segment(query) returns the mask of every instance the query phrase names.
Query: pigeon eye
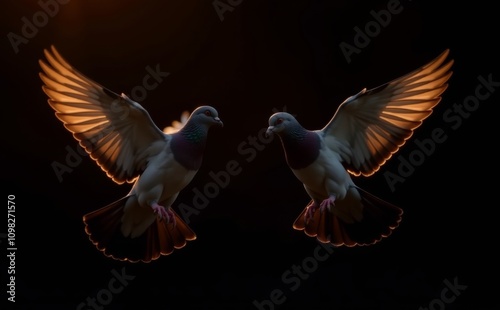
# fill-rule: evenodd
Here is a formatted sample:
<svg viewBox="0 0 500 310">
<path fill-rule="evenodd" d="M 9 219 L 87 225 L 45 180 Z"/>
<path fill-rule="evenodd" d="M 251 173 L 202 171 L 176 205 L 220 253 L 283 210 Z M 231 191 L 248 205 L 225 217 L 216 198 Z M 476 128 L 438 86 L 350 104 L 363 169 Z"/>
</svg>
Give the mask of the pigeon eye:
<svg viewBox="0 0 500 310">
<path fill-rule="evenodd" d="M 283 123 L 283 119 L 282 118 L 278 118 L 275 123 L 275 125 L 279 125 L 279 124 Z"/>
<path fill-rule="evenodd" d="M 212 113 L 208 110 L 207 110 L 203 113 L 207 116 L 212 116 Z"/>
</svg>

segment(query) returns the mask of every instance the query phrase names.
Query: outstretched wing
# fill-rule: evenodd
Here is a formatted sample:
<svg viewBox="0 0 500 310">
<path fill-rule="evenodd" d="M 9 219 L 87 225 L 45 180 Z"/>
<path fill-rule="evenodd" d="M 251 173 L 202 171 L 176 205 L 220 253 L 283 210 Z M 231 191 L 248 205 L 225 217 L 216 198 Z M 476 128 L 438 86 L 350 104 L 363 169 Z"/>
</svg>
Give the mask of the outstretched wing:
<svg viewBox="0 0 500 310">
<path fill-rule="evenodd" d="M 368 176 L 374 173 L 397 151 L 432 112 L 434 107 L 440 102 L 442 93 L 446 90 L 452 71 L 453 60 L 446 61 L 449 53 L 448 48 L 443 53 L 427 64 L 407 74 L 381 86 L 370 90 L 364 89 L 359 93 L 346 99 L 339 107 L 329 123 L 320 131 L 324 136 L 326 145 L 340 154 L 345 166 L 350 173 L 357 176 L 361 175 Z"/>
<path fill-rule="evenodd" d="M 167 138 L 159 128 L 154 124 L 146 110 L 139 104 L 123 94 L 119 95 L 109 90 L 83 75 L 62 58 L 53 45 L 50 50 L 43 50 L 47 61 L 39 60 L 42 71 L 40 77 L 44 84 L 42 88 L 49 98 L 48 103 L 55 111 L 57 117 L 72 134 L 89 155 L 115 183 L 133 182 L 142 171 L 150 157 L 158 153 Z"/>
</svg>

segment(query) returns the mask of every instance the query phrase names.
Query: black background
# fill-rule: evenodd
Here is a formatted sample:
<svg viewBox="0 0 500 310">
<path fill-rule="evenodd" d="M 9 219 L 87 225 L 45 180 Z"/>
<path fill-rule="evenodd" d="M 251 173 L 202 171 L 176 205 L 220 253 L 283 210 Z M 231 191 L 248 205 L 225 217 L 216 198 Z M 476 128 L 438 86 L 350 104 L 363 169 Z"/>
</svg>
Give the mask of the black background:
<svg viewBox="0 0 500 310">
<path fill-rule="evenodd" d="M 389 1 L 324 1 L 246 0 L 223 14 L 222 22 L 210 1 L 163 1 L 73 0 L 63 6 L 16 53 L 8 38 L 9 32 L 22 36 L 23 16 L 30 20 L 41 8 L 36 1 L 4 1 L 1 15 L 2 31 L 2 146 L 4 196 L 16 195 L 16 305 L 24 309 L 75 309 L 89 297 L 95 297 L 108 287 L 114 269 L 135 277 L 103 309 L 258 309 L 251 303 L 268 299 L 274 289 L 282 290 L 286 300 L 274 309 L 399 309 L 440 308 L 439 301 L 447 279 L 468 287 L 445 309 L 493 309 L 498 306 L 498 255 L 494 254 L 498 235 L 495 147 L 497 128 L 494 105 L 500 100 L 496 90 L 454 128 L 443 117 L 448 110 L 475 92 L 479 75 L 500 82 L 498 67 L 498 17 L 491 3 L 462 2 L 401 1 L 402 9 L 348 64 L 339 46 L 343 42 L 353 44 L 355 26 L 362 28 L 373 19 L 369 11 L 386 9 Z M 67 147 L 76 149 L 77 143 L 56 118 L 41 88 L 38 60 L 52 43 L 75 68 L 112 90 L 127 93 L 142 82 L 147 65 L 171 74 L 141 102 L 161 129 L 180 117 L 181 112 L 205 103 L 216 107 L 226 127 L 211 131 L 202 168 L 174 205 L 192 204 L 193 188 L 201 189 L 212 180 L 208 173 L 222 171 L 230 160 L 236 160 L 242 169 L 199 214 L 190 216 L 190 225 L 199 237 L 184 248 L 149 264 L 132 264 L 109 260 L 94 248 L 83 231 L 82 215 L 105 205 L 126 194 L 131 186 L 114 184 L 87 156 L 59 181 L 51 166 L 55 162 L 66 164 Z M 398 155 L 406 159 L 416 154 L 417 145 L 411 140 L 371 178 L 355 180 L 361 187 L 405 209 L 403 222 L 391 236 L 373 247 L 338 248 L 296 287 L 282 281 L 282 275 L 311 258 L 318 243 L 291 226 L 309 199 L 286 165 L 280 143 L 258 141 L 262 147 L 252 160 L 237 147 L 259 135 L 273 111 L 287 109 L 309 130 L 324 127 L 341 101 L 365 87 L 372 88 L 417 68 L 449 47 L 455 63 L 450 85 L 434 112 L 414 134 L 412 140 L 428 139 L 434 129 L 441 128 L 448 138 L 436 147 L 412 173 L 391 190 L 384 176 L 398 171 Z M 3 285 L 2 302 L 8 299 Z"/>
</svg>

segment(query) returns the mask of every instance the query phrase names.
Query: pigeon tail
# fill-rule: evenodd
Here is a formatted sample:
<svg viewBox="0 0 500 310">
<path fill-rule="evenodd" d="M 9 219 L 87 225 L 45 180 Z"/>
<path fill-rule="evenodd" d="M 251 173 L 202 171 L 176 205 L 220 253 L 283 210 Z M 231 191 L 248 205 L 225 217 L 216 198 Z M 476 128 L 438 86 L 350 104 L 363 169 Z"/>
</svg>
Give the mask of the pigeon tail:
<svg viewBox="0 0 500 310">
<path fill-rule="evenodd" d="M 162 255 L 168 255 L 172 253 L 174 249 L 179 249 L 185 246 L 187 241 L 196 240 L 196 235 L 186 223 L 172 210 L 170 210 L 175 218 L 175 226 L 164 219 L 162 220 L 157 217 L 149 227 L 140 235 L 136 237 L 125 237 L 121 231 L 123 212 L 127 201 L 131 196 L 126 196 L 104 207 L 83 216 L 83 221 L 85 225 L 85 230 L 93 244 L 106 256 L 121 261 L 128 261 L 133 263 L 141 261 L 147 263 L 157 259 Z"/>
<path fill-rule="evenodd" d="M 322 211 L 318 208 L 314 213 L 312 218 L 306 223 L 305 217 L 309 207 L 314 207 L 314 203 L 312 200 L 294 222 L 293 227 L 297 230 L 303 230 L 305 234 L 311 237 L 316 237 L 320 242 L 333 244 L 335 246 L 345 246 L 350 247 L 371 245 L 376 243 L 389 236 L 395 228 L 399 226 L 403 213 L 402 209 L 379 198 L 358 187 L 352 187 L 349 194 L 342 200 L 336 200 L 335 205 L 330 208 L 326 208 Z"/>
</svg>

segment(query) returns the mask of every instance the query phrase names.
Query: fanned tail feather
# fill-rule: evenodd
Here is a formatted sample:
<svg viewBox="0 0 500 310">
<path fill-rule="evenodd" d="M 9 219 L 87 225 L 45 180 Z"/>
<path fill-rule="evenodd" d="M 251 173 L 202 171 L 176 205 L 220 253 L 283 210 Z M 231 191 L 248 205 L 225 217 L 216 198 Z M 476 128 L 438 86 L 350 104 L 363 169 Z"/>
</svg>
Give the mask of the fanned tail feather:
<svg viewBox="0 0 500 310">
<path fill-rule="evenodd" d="M 125 237 L 121 232 L 121 222 L 123 214 L 123 209 L 128 198 L 128 196 L 116 201 L 102 208 L 87 214 L 83 216 L 83 221 L 85 225 L 85 230 L 93 244 L 106 256 L 121 261 L 137 262 L 141 261 L 147 263 L 157 259 L 162 255 L 170 255 L 175 249 L 179 249 L 185 246 L 187 241 L 196 240 L 196 235 L 186 223 L 173 211 L 175 216 L 176 222 L 175 226 L 157 218 L 146 230 L 143 234 L 135 238 Z"/>
<path fill-rule="evenodd" d="M 358 221 L 351 223 L 346 222 L 329 210 L 320 211 L 316 210 L 312 218 L 306 223 L 305 218 L 307 210 L 313 203 L 312 200 L 297 218 L 292 227 L 297 230 L 303 230 L 305 234 L 311 237 L 316 237 L 320 242 L 327 243 L 331 243 L 336 246 L 346 246 L 350 247 L 371 245 L 376 243 L 389 236 L 399 225 L 403 213 L 402 209 L 379 198 L 359 188 L 358 188 L 363 206 L 362 218 Z M 336 203 L 342 203 L 342 200 Z"/>
</svg>

